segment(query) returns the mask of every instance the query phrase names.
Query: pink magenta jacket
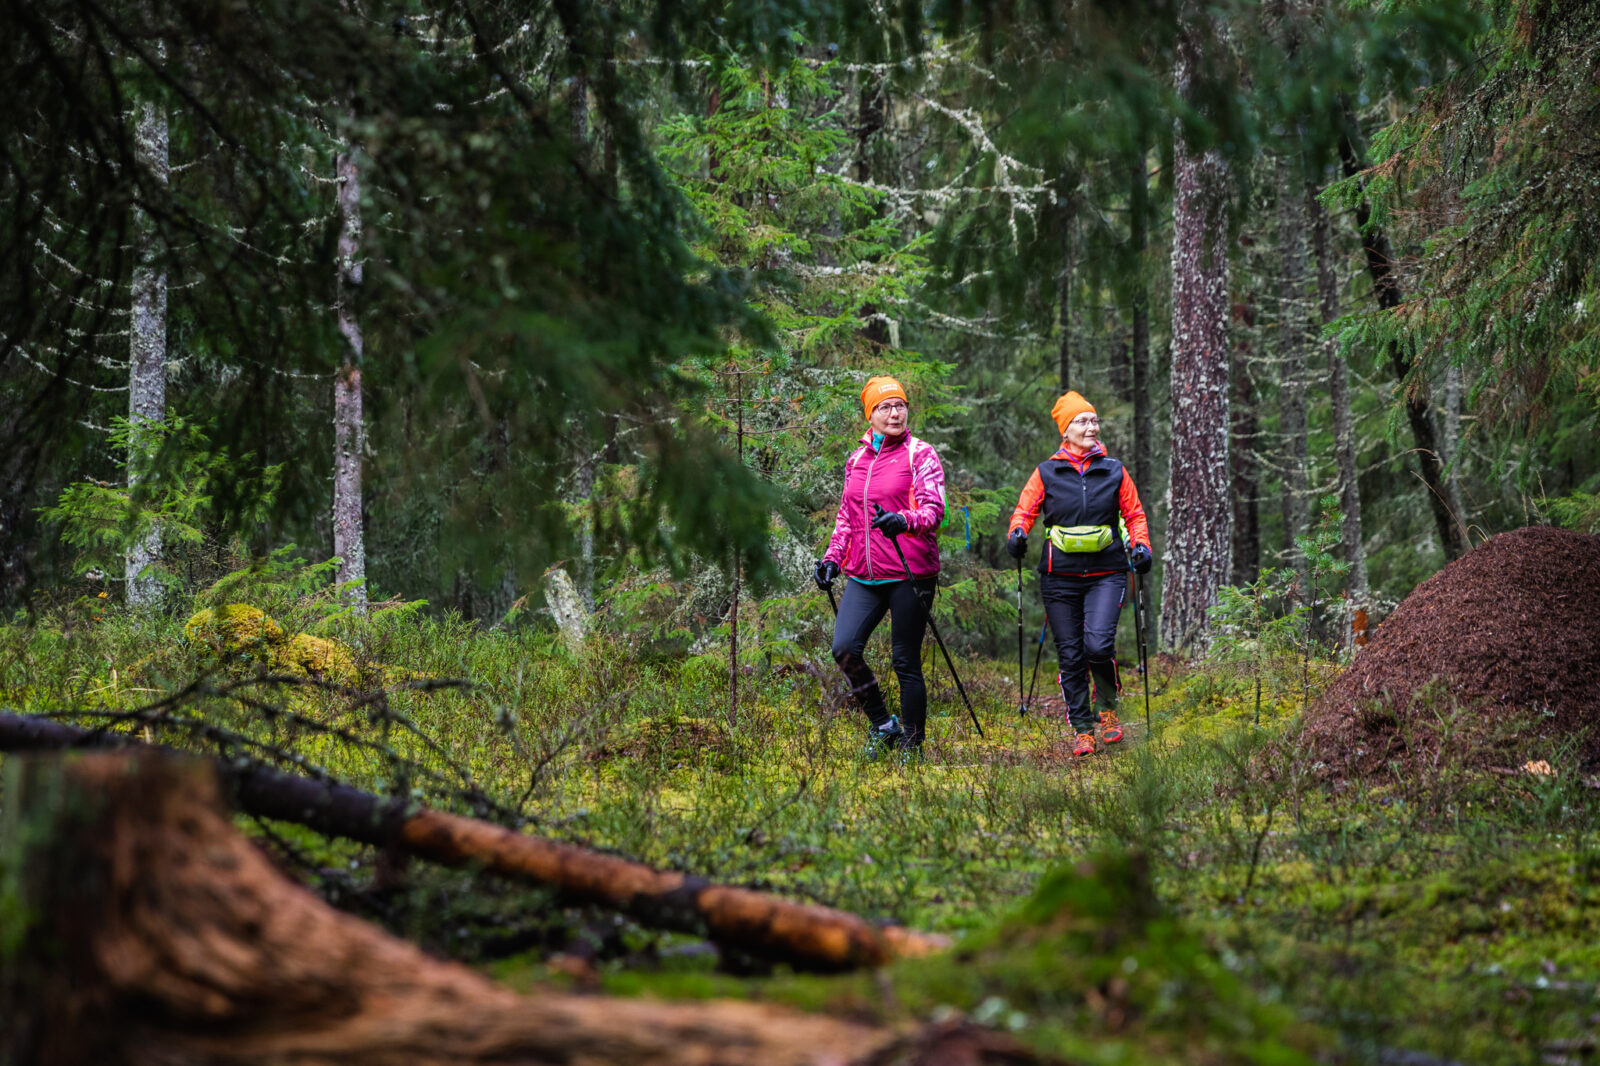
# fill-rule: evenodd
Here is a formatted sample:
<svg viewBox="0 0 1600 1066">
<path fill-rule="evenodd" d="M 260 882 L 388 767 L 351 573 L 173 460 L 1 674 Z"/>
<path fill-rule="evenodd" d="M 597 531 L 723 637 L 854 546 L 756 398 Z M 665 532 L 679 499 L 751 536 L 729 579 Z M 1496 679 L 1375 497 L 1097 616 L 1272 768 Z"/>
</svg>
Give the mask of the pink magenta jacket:
<svg viewBox="0 0 1600 1066">
<path fill-rule="evenodd" d="M 870 430 L 845 465 L 845 482 L 833 532 L 824 558 L 839 564 L 845 574 L 870 581 L 903 578 L 905 571 L 888 536 L 870 527 L 874 503 L 905 516 L 910 529 L 898 539 L 914 578 L 935 576 L 941 569 L 936 535 L 945 515 L 944 471 L 934 447 L 908 433 L 885 439 L 879 451 L 872 451 Z"/>
</svg>

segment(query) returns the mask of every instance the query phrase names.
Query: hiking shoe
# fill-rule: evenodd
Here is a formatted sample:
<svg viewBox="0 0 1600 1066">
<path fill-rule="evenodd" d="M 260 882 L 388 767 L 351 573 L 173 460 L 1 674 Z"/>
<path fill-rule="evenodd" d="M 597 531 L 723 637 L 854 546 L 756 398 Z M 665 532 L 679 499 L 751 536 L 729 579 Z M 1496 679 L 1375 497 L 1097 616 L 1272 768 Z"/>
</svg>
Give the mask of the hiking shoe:
<svg viewBox="0 0 1600 1066">
<path fill-rule="evenodd" d="M 863 751 L 863 757 L 869 760 L 877 759 L 886 753 L 899 748 L 904 741 L 905 735 L 897 717 L 891 716 L 886 722 L 870 729 Z"/>
<path fill-rule="evenodd" d="M 1103 710 L 1100 716 L 1100 736 L 1102 741 L 1107 744 L 1116 743 L 1122 739 L 1123 735 L 1116 713 L 1112 710 Z"/>
<path fill-rule="evenodd" d="M 896 753 L 896 759 L 901 766 L 906 767 L 922 765 L 925 761 L 925 757 L 921 743 L 903 739 L 899 744 Z"/>
<path fill-rule="evenodd" d="M 1093 733 L 1079 733 L 1076 738 L 1076 742 L 1072 752 L 1076 756 L 1086 756 L 1095 753 L 1095 738 Z"/>
</svg>

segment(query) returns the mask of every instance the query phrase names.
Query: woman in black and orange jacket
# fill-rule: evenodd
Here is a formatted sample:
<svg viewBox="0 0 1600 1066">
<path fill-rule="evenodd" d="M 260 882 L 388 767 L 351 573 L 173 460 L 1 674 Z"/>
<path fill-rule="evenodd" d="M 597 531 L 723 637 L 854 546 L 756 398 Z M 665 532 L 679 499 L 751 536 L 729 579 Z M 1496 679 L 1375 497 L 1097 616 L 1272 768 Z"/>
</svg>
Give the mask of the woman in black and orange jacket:
<svg viewBox="0 0 1600 1066">
<path fill-rule="evenodd" d="M 1099 440 L 1099 420 L 1093 406 L 1074 390 L 1059 397 L 1051 412 L 1063 435 L 1060 449 L 1036 469 L 1024 487 L 1010 521 L 1007 549 L 1014 559 L 1022 559 L 1034 521 L 1043 515 L 1046 535 L 1038 567 L 1045 610 L 1056 643 L 1060 668 L 1059 682 L 1075 738 L 1074 755 L 1093 754 L 1097 723 L 1102 743 L 1118 742 L 1123 735 L 1115 712 L 1120 685 L 1114 653 L 1115 633 L 1127 586 L 1128 569 L 1147 574 L 1154 560 L 1146 517 L 1133 481 L 1121 462 L 1110 457 Z M 1101 709 L 1097 717 L 1090 703 Z"/>
</svg>

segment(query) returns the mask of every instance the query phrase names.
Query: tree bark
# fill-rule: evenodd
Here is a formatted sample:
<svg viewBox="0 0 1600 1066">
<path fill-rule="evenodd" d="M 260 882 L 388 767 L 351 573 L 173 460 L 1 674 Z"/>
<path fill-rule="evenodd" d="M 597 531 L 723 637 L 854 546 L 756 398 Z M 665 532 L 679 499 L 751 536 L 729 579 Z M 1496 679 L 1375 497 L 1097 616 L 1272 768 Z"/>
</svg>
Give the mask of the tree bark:
<svg viewBox="0 0 1600 1066">
<path fill-rule="evenodd" d="M 1336 340 L 1330 337 L 1322 341 L 1329 381 L 1336 464 L 1342 515 L 1341 532 L 1342 553 L 1349 566 L 1347 586 L 1351 610 L 1366 610 L 1370 596 L 1361 525 L 1361 506 L 1356 449 L 1348 383 L 1348 371 Z M 1315 184 L 1308 182 L 1305 193 L 1310 216 L 1318 283 L 1320 319 L 1324 327 L 1339 315 L 1339 288 L 1336 264 L 1332 248 L 1331 220 L 1320 202 Z"/>
<path fill-rule="evenodd" d="M 544 992 L 521 996 L 463 966 L 426 957 L 417 948 L 330 907 L 285 877 L 231 824 L 206 764 L 149 753 L 99 753 L 70 760 L 27 760 L 19 773 L 20 806 L 4 811 L 25 852 L 17 880 L 32 922 L 0 978 L 0 1005 L 11 1020 L 0 1055 L 10 1061 L 228 1066 L 291 1062 L 304 1066 L 399 1066 L 403 1064 L 637 1064 L 698 1066 L 1037 1061 L 1011 1041 L 952 1026 L 903 1037 L 892 1029 L 751 1003 L 721 1002 L 679 1004 Z M 952 1059 L 952 1045 L 977 1052 Z"/>
<path fill-rule="evenodd" d="M 1209 647 L 1207 613 L 1230 574 L 1231 507 L 1228 495 L 1229 437 L 1228 260 L 1226 202 L 1229 171 L 1219 152 L 1213 149 L 1197 153 L 1186 143 L 1181 128 L 1175 131 L 1172 273 L 1172 435 L 1169 526 L 1161 600 L 1160 644 L 1170 649 L 1201 654 Z M 1180 96 L 1190 95 L 1190 72 L 1202 62 L 1192 24 L 1180 29 L 1175 56 L 1175 82 Z"/>
<path fill-rule="evenodd" d="M 1413 375 L 1414 364 L 1410 347 L 1398 342 L 1389 344 L 1388 355 L 1396 383 L 1402 391 L 1408 422 L 1412 431 L 1419 469 L 1446 561 L 1453 561 L 1466 553 L 1466 537 L 1451 512 L 1443 476 L 1443 463 L 1432 420 L 1431 399 L 1426 381 Z M 1357 206 L 1355 218 L 1377 304 L 1382 311 L 1392 311 L 1403 303 L 1403 293 L 1390 240 L 1384 229 L 1368 226 L 1371 216 L 1370 203 L 1364 199 Z M 1345 116 L 1351 132 L 1340 141 L 1341 158 L 1347 178 L 1362 173 L 1364 149 L 1358 145 L 1354 115 Z"/>
<path fill-rule="evenodd" d="M 1302 183 L 1295 179 L 1292 161 L 1280 158 L 1277 164 L 1279 290 L 1278 294 L 1278 329 L 1282 363 L 1280 392 L 1283 450 L 1283 507 L 1285 558 L 1296 571 L 1303 571 L 1304 559 L 1296 541 L 1307 534 L 1309 510 L 1306 348 L 1310 330 L 1307 302 L 1305 298 L 1307 220 Z"/>
<path fill-rule="evenodd" d="M 355 295 L 362 282 L 363 268 L 360 256 L 361 231 L 359 170 L 354 146 L 349 146 L 336 157 L 337 203 L 340 227 L 337 249 L 337 326 L 346 343 L 344 362 L 335 377 L 334 400 L 335 453 L 332 518 L 335 554 L 342 559 L 335 576 L 339 583 L 357 582 L 346 591 L 347 601 L 360 613 L 366 609 L 364 526 L 362 499 L 362 460 L 364 441 L 362 401 L 363 331 L 354 307 Z"/>
<path fill-rule="evenodd" d="M 163 423 L 165 414 L 167 335 L 167 273 L 162 265 L 156 228 L 146 211 L 134 207 L 135 261 L 131 277 L 129 420 L 134 426 L 144 422 Z M 169 183 L 169 131 L 166 111 L 154 102 L 143 103 L 135 135 L 136 160 L 146 179 L 163 188 Z M 161 537 L 159 528 L 153 528 L 128 548 L 125 561 L 126 601 L 134 607 L 149 608 L 160 602 L 161 580 L 144 572 L 160 560 Z M 130 489 L 136 487 L 150 449 L 136 431 L 129 459 L 128 478 Z"/>
<path fill-rule="evenodd" d="M 492 824 L 387 799 L 327 781 L 314 781 L 238 759 L 216 763 L 233 801 L 244 813 L 302 824 L 320 833 L 387 848 L 446 866 L 468 868 L 552 887 L 569 900 L 614 909 L 648 926 L 693 934 L 757 957 L 789 963 L 799 969 L 833 971 L 882 965 L 892 958 L 926 955 L 949 945 L 943 938 L 896 927 L 875 927 L 855 915 L 825 907 L 795 903 L 758 891 L 713 883 L 696 876 L 664 870 L 572 845 L 537 838 Z M 123 747 L 150 751 L 124 735 L 97 733 L 29 716 L 0 714 L 0 750 L 15 752 L 53 751 L 71 747 Z"/>
</svg>

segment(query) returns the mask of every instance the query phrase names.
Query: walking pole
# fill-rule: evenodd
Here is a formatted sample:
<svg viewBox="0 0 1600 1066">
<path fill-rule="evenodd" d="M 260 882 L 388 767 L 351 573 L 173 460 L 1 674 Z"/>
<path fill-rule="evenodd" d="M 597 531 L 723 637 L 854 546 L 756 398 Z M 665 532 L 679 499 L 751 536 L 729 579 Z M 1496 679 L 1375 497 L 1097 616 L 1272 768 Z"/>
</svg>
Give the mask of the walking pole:
<svg viewBox="0 0 1600 1066">
<path fill-rule="evenodd" d="M 1148 655 L 1145 642 L 1145 633 L 1146 619 L 1140 574 L 1133 572 L 1135 592 L 1135 616 L 1137 635 L 1137 644 L 1140 660 L 1140 666 L 1143 682 L 1146 735 L 1148 739 L 1150 724 Z"/>
<path fill-rule="evenodd" d="M 1048 619 L 1041 628 L 1041 632 L 1036 651 L 1035 665 L 1028 688 L 1026 703 L 1030 705 L 1035 689 L 1046 636 L 1048 632 Z"/>
<path fill-rule="evenodd" d="M 913 582 L 912 589 L 919 603 L 923 606 L 926 619 L 955 682 L 956 686 L 978 732 L 980 737 L 985 737 L 981 725 L 957 673 L 931 613 L 931 605 L 922 598 L 915 588 L 914 579 L 903 551 L 898 543 L 897 534 L 889 537 L 899 557 L 908 582 Z"/>
<path fill-rule="evenodd" d="M 1027 716 L 1027 704 L 1023 689 L 1024 649 L 1025 638 L 1023 623 L 1022 594 L 1022 560 L 1019 556 L 1016 561 L 1017 567 L 1017 623 L 1018 645 L 1018 673 L 1019 701 L 1018 712 L 1020 716 Z"/>
<path fill-rule="evenodd" d="M 837 618 L 838 614 L 838 609 L 836 601 L 830 585 L 824 589 L 828 597 L 834 617 Z"/>
</svg>

